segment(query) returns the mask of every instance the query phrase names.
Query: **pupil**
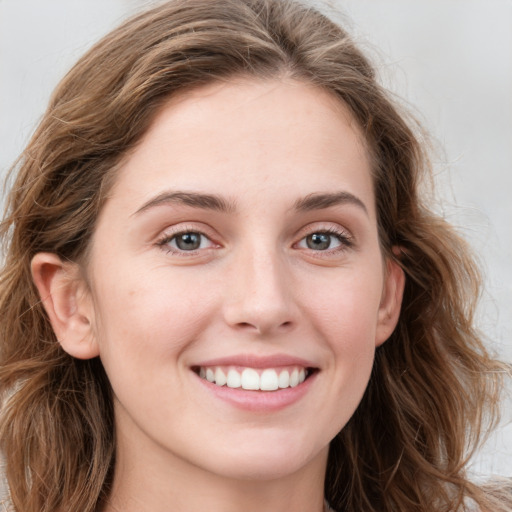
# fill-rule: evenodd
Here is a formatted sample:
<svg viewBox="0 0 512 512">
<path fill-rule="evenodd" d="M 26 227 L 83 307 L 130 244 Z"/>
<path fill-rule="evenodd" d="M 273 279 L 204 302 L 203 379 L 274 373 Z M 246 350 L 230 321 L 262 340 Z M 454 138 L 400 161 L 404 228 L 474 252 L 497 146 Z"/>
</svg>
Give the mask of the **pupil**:
<svg viewBox="0 0 512 512">
<path fill-rule="evenodd" d="M 316 250 L 324 250 L 329 248 L 330 244 L 330 235 L 323 233 L 315 233 L 308 236 L 306 241 L 308 248 Z"/>
<path fill-rule="evenodd" d="M 200 244 L 200 234 L 189 232 L 191 233 L 185 233 L 178 236 L 176 240 L 176 244 L 179 249 L 184 250 L 194 250 L 199 248 Z"/>
</svg>

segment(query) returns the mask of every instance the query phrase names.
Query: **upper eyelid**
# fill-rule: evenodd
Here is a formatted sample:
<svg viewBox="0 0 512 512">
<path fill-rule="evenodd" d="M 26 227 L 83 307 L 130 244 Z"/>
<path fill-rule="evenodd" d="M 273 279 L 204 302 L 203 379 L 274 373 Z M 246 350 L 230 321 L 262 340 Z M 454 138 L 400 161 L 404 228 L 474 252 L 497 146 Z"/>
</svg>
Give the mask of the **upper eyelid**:
<svg viewBox="0 0 512 512">
<path fill-rule="evenodd" d="M 185 221 L 172 226 L 168 226 L 159 232 L 153 240 L 155 240 L 151 243 L 161 249 L 165 249 L 167 246 L 167 251 L 177 254 L 186 254 L 187 252 L 191 255 L 200 252 L 214 248 L 221 245 L 218 241 L 219 237 L 215 237 L 213 230 L 208 225 L 206 228 L 203 222 L 201 227 Z M 174 248 L 168 245 L 174 238 L 185 233 L 195 233 L 199 234 L 207 239 L 212 246 L 187 251 L 183 251 L 178 248 Z"/>
<path fill-rule="evenodd" d="M 183 230 L 178 230 L 172 233 L 164 232 L 161 236 L 157 238 L 154 244 L 159 249 L 168 254 L 174 255 L 175 257 L 186 258 L 194 258 L 203 255 L 208 254 L 211 250 L 220 248 L 221 246 L 210 237 L 204 233 L 197 230 L 185 229 Z M 191 232 L 199 234 L 207 239 L 210 245 L 206 247 L 189 250 L 184 250 L 177 247 L 171 247 L 170 242 L 178 236 L 186 233 Z"/>
<path fill-rule="evenodd" d="M 294 244 L 295 246 L 304 240 L 309 236 L 314 234 L 321 233 L 329 235 L 335 237 L 344 245 L 349 246 L 353 245 L 353 238 L 348 232 L 335 230 L 333 229 L 329 230 L 325 230 L 317 229 L 310 232 L 300 237 Z"/>
<path fill-rule="evenodd" d="M 184 221 L 174 225 L 168 226 L 158 232 L 160 233 L 155 237 L 158 239 L 168 237 L 170 238 L 177 235 L 185 233 L 190 232 L 201 234 L 205 236 L 210 239 L 215 236 L 213 228 L 203 223 L 189 222 Z M 196 225 L 200 223 L 200 226 Z"/>
<path fill-rule="evenodd" d="M 213 242 L 220 244 L 222 239 L 217 230 L 202 221 L 182 221 L 174 225 L 170 225 L 159 231 L 155 238 L 157 243 L 162 240 L 172 238 L 180 234 L 191 232 L 201 234 Z M 307 224 L 296 231 L 293 237 L 295 239 L 294 244 L 301 240 L 305 237 L 316 232 L 323 232 L 328 233 L 352 240 L 355 238 L 351 230 L 335 221 L 315 221 Z"/>
<path fill-rule="evenodd" d="M 313 222 L 299 229 L 296 234 L 296 237 L 301 238 L 310 234 L 317 232 L 325 232 L 335 234 L 344 235 L 348 238 L 353 238 L 353 234 L 351 230 L 336 222 L 324 221 L 316 221 L 318 222 Z"/>
<path fill-rule="evenodd" d="M 331 221 L 317 221 L 309 224 L 300 229 L 296 235 L 295 240 L 292 247 L 310 252 L 317 257 L 327 257 L 327 255 L 339 254 L 350 249 L 357 249 L 357 240 L 352 231 L 339 223 Z M 326 233 L 338 238 L 341 247 L 331 248 L 321 251 L 317 251 L 312 249 L 308 249 L 298 246 L 305 238 L 315 233 Z"/>
<path fill-rule="evenodd" d="M 187 230 L 185 231 L 179 231 L 175 233 L 170 233 L 164 234 L 156 240 L 156 245 L 163 245 L 180 236 L 189 233 L 196 233 L 205 238 L 212 244 L 219 245 L 218 243 L 214 241 L 211 237 L 204 233 L 197 231 Z"/>
</svg>

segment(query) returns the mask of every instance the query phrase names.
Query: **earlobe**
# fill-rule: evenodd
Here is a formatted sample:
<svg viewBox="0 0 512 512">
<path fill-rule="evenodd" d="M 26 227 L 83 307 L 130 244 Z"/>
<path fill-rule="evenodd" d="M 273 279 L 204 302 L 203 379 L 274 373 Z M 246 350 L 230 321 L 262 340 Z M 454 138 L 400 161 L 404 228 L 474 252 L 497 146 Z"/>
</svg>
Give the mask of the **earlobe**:
<svg viewBox="0 0 512 512">
<path fill-rule="evenodd" d="M 385 342 L 391 335 L 397 325 L 400 313 L 405 283 L 405 274 L 398 262 L 388 257 L 386 264 L 386 273 L 382 296 L 378 314 L 378 321 L 376 333 L 376 347 Z"/>
<path fill-rule="evenodd" d="M 93 310 L 90 296 L 85 283 L 80 274 L 78 264 L 63 262 L 57 255 L 50 253 L 37 253 L 31 261 L 32 276 L 56 336 L 63 349 L 72 356 L 81 359 L 89 359 L 99 355 L 99 349 L 92 328 Z"/>
</svg>

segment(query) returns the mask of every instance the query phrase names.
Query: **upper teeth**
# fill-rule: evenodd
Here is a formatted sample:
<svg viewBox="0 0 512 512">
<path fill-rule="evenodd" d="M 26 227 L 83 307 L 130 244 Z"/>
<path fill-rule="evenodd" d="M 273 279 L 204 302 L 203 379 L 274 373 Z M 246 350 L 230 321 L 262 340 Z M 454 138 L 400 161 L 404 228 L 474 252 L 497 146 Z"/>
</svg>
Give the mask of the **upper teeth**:
<svg viewBox="0 0 512 512">
<path fill-rule="evenodd" d="M 199 372 L 199 376 L 219 386 L 227 386 L 231 388 L 241 388 L 247 390 L 256 390 L 269 391 L 296 386 L 305 380 L 307 373 L 305 368 L 298 367 L 278 370 L 271 368 L 261 370 L 257 370 L 252 368 L 244 368 L 242 371 L 232 367 L 227 368 L 215 367 L 200 367 Z"/>
</svg>

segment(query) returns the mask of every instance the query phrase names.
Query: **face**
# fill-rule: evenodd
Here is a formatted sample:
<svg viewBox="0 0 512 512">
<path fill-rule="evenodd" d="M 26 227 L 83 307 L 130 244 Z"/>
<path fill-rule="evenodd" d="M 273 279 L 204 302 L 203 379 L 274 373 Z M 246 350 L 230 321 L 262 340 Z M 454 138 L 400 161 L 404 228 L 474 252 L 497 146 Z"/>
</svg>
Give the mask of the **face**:
<svg viewBox="0 0 512 512">
<path fill-rule="evenodd" d="M 167 103 L 138 147 L 123 161 L 118 178 L 99 218 L 86 271 L 91 296 L 91 334 L 114 390 L 117 433 L 123 450 L 163 461 L 178 460 L 218 475 L 247 478 L 277 477 L 326 460 L 329 442 L 353 415 L 369 379 L 376 347 L 390 335 L 396 321 L 398 272 L 383 259 L 379 245 L 374 197 L 368 156 L 357 126 L 342 103 L 325 92 L 295 81 L 241 81 L 206 87 Z"/>
</svg>

